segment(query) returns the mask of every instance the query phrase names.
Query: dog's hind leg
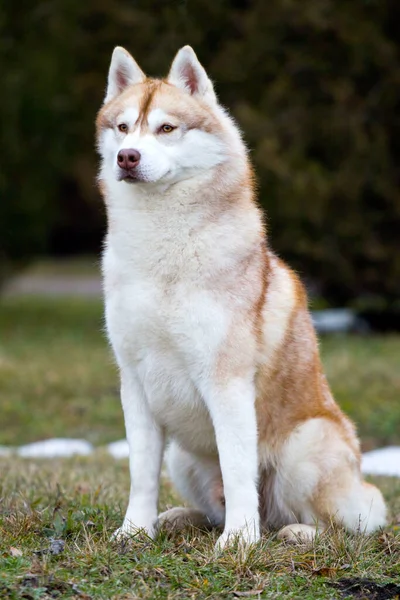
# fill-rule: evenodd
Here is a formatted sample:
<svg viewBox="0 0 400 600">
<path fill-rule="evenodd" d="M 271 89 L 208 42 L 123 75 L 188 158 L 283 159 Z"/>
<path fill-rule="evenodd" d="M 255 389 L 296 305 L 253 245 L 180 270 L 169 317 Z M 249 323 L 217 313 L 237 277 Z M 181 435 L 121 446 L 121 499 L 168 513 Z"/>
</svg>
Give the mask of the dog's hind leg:
<svg viewBox="0 0 400 600">
<path fill-rule="evenodd" d="M 348 531 L 370 533 L 386 523 L 386 507 L 381 494 L 377 488 L 362 481 L 360 472 L 357 448 L 336 424 L 325 418 L 314 418 L 304 422 L 293 431 L 280 450 L 277 462 L 273 493 L 282 515 L 281 524 L 287 524 L 278 534 L 278 538 L 290 541 L 308 541 L 314 538 L 317 531 L 321 531 L 331 524 L 343 525 Z"/>
<path fill-rule="evenodd" d="M 158 518 L 158 526 L 170 529 L 181 529 L 186 526 L 191 525 L 201 528 L 220 527 L 224 526 L 225 512 L 222 478 L 218 460 L 209 458 L 198 457 L 182 449 L 177 442 L 172 441 L 166 453 L 166 461 L 169 475 L 176 488 L 183 498 L 191 504 L 194 508 L 180 507 L 175 507 L 160 514 Z"/>
<path fill-rule="evenodd" d="M 293 543 L 301 543 L 313 541 L 317 534 L 325 530 L 325 524 L 330 523 L 345 527 L 350 532 L 370 533 L 380 527 L 384 526 L 386 522 L 386 507 L 380 491 L 374 486 L 365 482 L 361 481 L 359 477 L 346 471 L 345 467 L 333 473 L 332 479 L 321 487 L 321 491 L 312 502 L 314 506 L 314 511 L 316 525 L 296 523 L 283 527 L 278 533 L 278 539 Z"/>
</svg>

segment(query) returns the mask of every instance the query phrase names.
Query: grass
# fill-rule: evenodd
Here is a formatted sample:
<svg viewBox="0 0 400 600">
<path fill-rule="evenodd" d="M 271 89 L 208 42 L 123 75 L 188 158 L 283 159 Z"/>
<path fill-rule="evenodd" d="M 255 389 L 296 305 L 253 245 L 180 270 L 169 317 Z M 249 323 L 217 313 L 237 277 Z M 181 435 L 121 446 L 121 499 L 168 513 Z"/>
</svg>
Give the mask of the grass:
<svg viewBox="0 0 400 600">
<path fill-rule="evenodd" d="M 0 434 L 0 444 L 19 444 L 50 437 L 83 437 L 98 445 L 124 437 L 123 419 L 118 394 L 118 377 L 105 336 L 102 332 L 103 327 L 101 302 L 74 299 L 62 300 L 36 300 L 28 298 L 3 300 L 0 306 L 0 403 L 2 415 L 2 426 Z"/>
<path fill-rule="evenodd" d="M 216 558 L 212 550 L 218 534 L 191 530 L 173 534 L 162 532 L 156 541 L 138 536 L 127 542 L 110 542 L 109 536 L 121 522 L 129 488 L 127 461 L 115 461 L 100 452 L 90 458 L 50 461 L 26 461 L 14 458 L 1 461 L 2 479 L 0 490 L 0 596 L 5 599 L 68 598 L 96 599 L 173 598 L 190 599 L 233 598 L 252 591 L 255 598 L 274 598 L 329 599 L 340 598 L 340 590 L 332 585 L 339 581 L 357 578 L 371 580 L 383 585 L 400 581 L 400 528 L 394 525 L 373 536 L 349 535 L 338 529 L 321 536 L 312 547 L 290 547 L 277 542 L 274 533 L 266 533 L 261 543 L 246 556 L 231 550 Z M 400 479 L 379 479 L 390 504 L 392 516 L 400 512 Z M 179 501 L 167 482 L 163 482 L 160 505 L 162 509 Z"/>
<path fill-rule="evenodd" d="M 0 444 L 19 444 L 57 436 L 83 437 L 98 445 L 124 437 L 123 418 L 118 396 L 118 376 L 103 330 L 102 307 L 100 301 L 77 299 L 56 299 L 10 298 L 0 301 L 0 404 L 2 416 L 2 426 L 0 430 Z M 400 442 L 400 336 L 353 337 L 334 336 L 321 339 L 321 349 L 326 372 L 336 397 L 342 407 L 356 421 L 365 448 Z"/>
<path fill-rule="evenodd" d="M 322 357 L 327 376 L 337 401 L 342 408 L 356 423 L 365 449 L 377 446 L 400 443 L 400 336 L 338 336 L 326 337 L 321 340 Z"/>
<path fill-rule="evenodd" d="M 36 277 L 49 277 L 70 276 L 75 277 L 100 276 L 99 258 L 95 255 L 80 255 L 75 257 L 59 258 L 56 260 L 46 257 L 36 261 L 28 266 L 25 270 L 18 274 L 19 276 Z"/>
<path fill-rule="evenodd" d="M 155 542 L 139 536 L 127 542 L 110 542 L 110 535 L 121 523 L 128 496 L 129 480 L 127 461 L 114 461 L 100 449 L 91 457 L 49 461 L 26 460 L 13 457 L 0 459 L 0 598 L 7 600 L 65 598 L 130 600 L 137 598 L 183 598 L 193 599 L 246 597 L 263 598 L 335 599 L 342 597 L 391 598 L 396 592 L 390 586 L 400 582 L 400 479 L 374 478 L 384 493 L 390 507 L 391 523 L 385 530 L 372 536 L 350 535 L 340 530 L 333 530 L 319 538 L 312 547 L 290 547 L 277 542 L 274 532 L 266 533 L 262 542 L 246 557 L 232 550 L 216 558 L 212 550 L 217 534 L 191 530 L 172 535 L 163 531 Z M 102 308 L 100 302 L 81 300 L 55 300 L 10 298 L 0 302 L 0 405 L 2 417 L 0 443 L 13 445 L 55 436 L 83 437 L 98 445 L 123 437 L 123 419 L 118 397 L 118 376 L 102 330 Z M 321 340 L 322 354 L 329 380 L 341 405 L 356 420 L 366 448 L 400 441 L 399 372 L 400 338 L 394 337 L 332 337 Z M 168 482 L 163 481 L 160 510 L 179 502 Z M 375 585 L 377 596 L 365 591 Z M 343 580 L 342 588 L 334 586 Z"/>
</svg>

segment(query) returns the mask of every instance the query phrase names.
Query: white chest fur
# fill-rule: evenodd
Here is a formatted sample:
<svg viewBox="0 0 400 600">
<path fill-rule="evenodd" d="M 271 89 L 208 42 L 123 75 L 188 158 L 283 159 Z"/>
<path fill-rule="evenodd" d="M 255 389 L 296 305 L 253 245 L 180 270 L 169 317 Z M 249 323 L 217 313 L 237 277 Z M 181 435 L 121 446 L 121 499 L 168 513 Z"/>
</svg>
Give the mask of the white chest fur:
<svg viewBox="0 0 400 600">
<path fill-rule="evenodd" d="M 199 393 L 199 379 L 210 370 L 226 325 L 226 316 L 209 293 L 190 290 L 183 284 L 172 286 L 169 291 L 149 280 L 138 280 L 134 282 L 125 282 L 108 295 L 106 303 L 106 316 L 108 332 L 120 367 L 134 370 L 142 385 L 149 405 L 157 422 L 164 427 L 169 435 L 177 436 L 188 449 L 199 451 L 210 451 L 215 444 L 212 426 L 205 406 Z"/>
<path fill-rule="evenodd" d="M 255 228 L 251 216 L 245 224 L 234 212 L 226 214 L 222 220 L 204 214 L 204 209 L 193 207 L 187 201 L 181 205 L 178 200 L 170 205 L 164 196 L 159 204 L 156 198 L 153 204 L 133 204 L 131 198 L 126 206 L 110 212 L 110 229 L 103 258 L 103 265 L 107 330 L 120 368 L 134 371 L 139 379 L 154 417 L 166 430 L 168 434 L 178 438 L 184 446 L 193 451 L 216 451 L 214 433 L 208 412 L 200 393 L 210 378 L 233 324 L 238 307 L 247 301 L 237 284 L 237 263 L 251 252 Z"/>
<path fill-rule="evenodd" d="M 154 417 L 169 435 L 176 437 L 189 449 L 204 452 L 215 451 L 214 431 L 208 413 L 199 393 L 200 380 L 210 372 L 229 325 L 230 316 L 212 289 L 204 289 L 204 263 L 213 259 L 202 251 L 202 263 L 193 244 L 189 245 L 187 228 L 170 235 L 168 222 L 161 228 L 157 225 L 157 234 L 153 233 L 154 220 L 147 215 L 136 215 L 136 220 L 129 232 L 129 241 L 123 233 L 115 238 L 110 234 L 103 262 L 106 304 L 106 319 L 109 336 L 120 368 L 134 370 L 139 379 Z"/>
</svg>

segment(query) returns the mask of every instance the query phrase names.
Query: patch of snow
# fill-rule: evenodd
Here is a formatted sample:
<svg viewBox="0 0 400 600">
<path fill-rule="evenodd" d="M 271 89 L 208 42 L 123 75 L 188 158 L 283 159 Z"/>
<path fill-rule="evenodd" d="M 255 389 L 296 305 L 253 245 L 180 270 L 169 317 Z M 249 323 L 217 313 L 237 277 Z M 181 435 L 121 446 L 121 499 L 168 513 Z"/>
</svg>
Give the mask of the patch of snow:
<svg viewBox="0 0 400 600">
<path fill-rule="evenodd" d="M 55 438 L 29 444 L 22 446 L 17 449 L 17 454 L 22 457 L 33 458 L 45 458 L 68 457 L 75 455 L 87 456 L 93 452 L 93 446 L 85 440 L 62 438 Z"/>
<path fill-rule="evenodd" d="M 362 455 L 362 472 L 366 474 L 376 475 L 395 476 L 400 477 L 400 447 L 393 446 L 379 449 L 368 452 Z"/>
<path fill-rule="evenodd" d="M 4 446 L 0 446 L 0 456 L 8 456 L 12 454 L 15 449 L 11 447 Z"/>
<path fill-rule="evenodd" d="M 117 459 L 128 458 L 129 456 L 129 448 L 128 443 L 125 438 L 112 443 L 108 444 L 107 448 L 109 453 L 112 456 Z"/>
<path fill-rule="evenodd" d="M 88 441 L 80 439 L 54 438 L 25 445 L 20 447 L 0 446 L 0 457 L 9 456 L 13 454 L 27 458 L 47 458 L 70 457 L 76 455 L 86 456 L 92 454 L 95 449 Z M 364 474 L 391 476 L 395 476 L 400 477 L 400 446 L 392 446 L 371 451 L 362 455 L 361 469 Z M 129 448 L 126 439 L 122 439 L 108 444 L 107 451 L 113 458 L 118 459 L 129 458 Z"/>
<path fill-rule="evenodd" d="M 358 316 L 353 310 L 346 308 L 341 308 L 339 309 L 328 309 L 311 311 L 312 320 L 315 328 L 319 333 L 331 333 L 336 332 L 340 333 L 353 331 L 362 332 L 368 331 L 369 328 L 367 322 Z"/>
</svg>

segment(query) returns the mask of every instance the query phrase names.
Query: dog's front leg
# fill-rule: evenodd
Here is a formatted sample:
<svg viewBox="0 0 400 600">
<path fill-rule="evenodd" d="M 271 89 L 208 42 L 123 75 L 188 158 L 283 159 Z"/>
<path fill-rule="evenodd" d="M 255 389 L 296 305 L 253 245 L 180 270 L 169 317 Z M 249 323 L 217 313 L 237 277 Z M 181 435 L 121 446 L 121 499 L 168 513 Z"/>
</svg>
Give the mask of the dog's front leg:
<svg viewBox="0 0 400 600">
<path fill-rule="evenodd" d="M 234 378 L 226 385 L 214 387 L 205 394 L 208 407 L 214 426 L 223 481 L 226 513 L 224 530 L 217 543 L 217 548 L 223 548 L 226 544 L 239 538 L 239 543 L 249 544 L 258 541 L 260 536 L 259 514 L 257 480 L 258 472 L 257 431 L 254 384 L 252 379 Z"/>
<path fill-rule="evenodd" d="M 164 444 L 164 434 L 160 427 L 156 424 L 151 413 L 141 385 L 133 374 L 121 373 L 121 399 L 123 408 L 127 438 L 129 446 L 129 460 L 131 481 L 129 502 L 126 514 L 121 528 L 117 531 L 115 535 L 131 534 L 143 529 L 150 537 L 154 537 L 156 530 L 160 473 Z"/>
</svg>

